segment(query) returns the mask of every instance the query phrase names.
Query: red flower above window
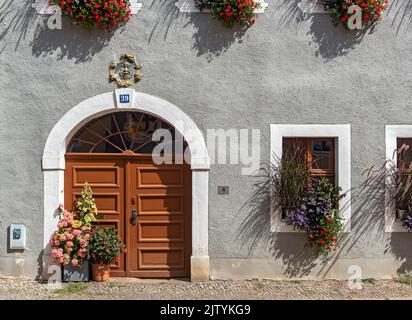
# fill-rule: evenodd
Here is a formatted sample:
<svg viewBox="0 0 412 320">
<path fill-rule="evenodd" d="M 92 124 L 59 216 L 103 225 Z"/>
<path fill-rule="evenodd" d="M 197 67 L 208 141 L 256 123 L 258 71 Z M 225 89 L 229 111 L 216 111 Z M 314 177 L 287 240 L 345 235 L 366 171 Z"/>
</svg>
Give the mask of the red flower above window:
<svg viewBox="0 0 412 320">
<path fill-rule="evenodd" d="M 216 19 L 221 20 L 226 27 L 233 27 L 236 23 L 242 27 L 247 28 L 251 26 L 255 23 L 256 19 L 255 9 L 260 8 L 260 3 L 258 3 L 253 0 L 196 0 L 200 8 L 210 8 L 212 12 L 212 16 Z"/>
<path fill-rule="evenodd" d="M 129 20 L 131 16 L 130 4 L 129 0 L 50 0 L 50 3 L 60 6 L 61 10 L 72 19 L 74 24 L 82 27 L 88 30 L 91 30 L 96 27 L 99 29 L 106 30 L 119 26 Z"/>
<path fill-rule="evenodd" d="M 388 4 L 388 0 L 324 0 L 326 9 L 331 15 L 333 19 L 334 24 L 337 25 L 340 23 L 342 23 L 346 29 L 352 29 L 349 24 L 356 24 L 356 17 L 351 17 L 358 14 L 357 10 L 351 6 L 358 6 L 362 12 L 361 13 L 361 19 L 363 23 L 374 23 L 381 20 L 383 12 L 386 10 Z"/>
</svg>

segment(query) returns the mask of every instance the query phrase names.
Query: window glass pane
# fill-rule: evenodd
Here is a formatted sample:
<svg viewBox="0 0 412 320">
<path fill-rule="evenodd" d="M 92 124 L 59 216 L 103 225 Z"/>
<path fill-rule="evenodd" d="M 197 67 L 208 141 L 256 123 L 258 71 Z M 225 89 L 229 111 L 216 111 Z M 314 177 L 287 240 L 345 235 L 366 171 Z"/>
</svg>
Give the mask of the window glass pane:
<svg viewBox="0 0 412 320">
<path fill-rule="evenodd" d="M 74 136 L 67 149 L 68 152 L 116 153 L 121 153 L 126 151 L 140 153 L 151 153 L 153 149 L 160 142 L 156 141 L 152 141 L 152 136 L 157 129 L 169 129 L 171 141 L 169 142 L 174 150 L 176 138 L 180 143 L 184 143 L 184 147 L 177 151 L 181 154 L 187 146 L 182 137 L 176 135 L 174 128 L 162 120 L 151 115 L 138 112 L 116 112 L 116 113 L 105 115 L 92 121 L 87 124 Z"/>
<path fill-rule="evenodd" d="M 312 169 L 334 170 L 334 158 L 333 154 L 334 150 L 333 145 L 333 140 L 327 139 L 329 140 L 323 139 L 313 139 L 312 142 Z"/>
<path fill-rule="evenodd" d="M 283 157 L 293 157 L 299 161 L 303 163 L 306 162 L 306 139 L 304 138 L 283 138 Z"/>
<path fill-rule="evenodd" d="M 402 160 L 403 161 L 404 161 L 405 166 L 407 167 L 411 166 L 412 160 L 412 138 L 398 138 L 397 141 L 397 148 L 399 151 L 404 144 L 404 146 L 402 149 L 401 153 L 398 154 L 398 160 L 397 158 L 398 166 Z"/>
</svg>

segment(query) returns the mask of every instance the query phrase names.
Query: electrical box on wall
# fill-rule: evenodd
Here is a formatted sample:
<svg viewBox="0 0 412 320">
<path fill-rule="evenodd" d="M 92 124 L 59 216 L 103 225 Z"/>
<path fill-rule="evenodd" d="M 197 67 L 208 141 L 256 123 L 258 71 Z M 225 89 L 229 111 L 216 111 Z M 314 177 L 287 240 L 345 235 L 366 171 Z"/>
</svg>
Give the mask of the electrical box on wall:
<svg viewBox="0 0 412 320">
<path fill-rule="evenodd" d="M 16 250 L 14 249 L 22 250 L 26 249 L 26 226 L 23 224 L 11 224 L 10 227 L 10 237 L 9 241 L 11 250 Z"/>
</svg>

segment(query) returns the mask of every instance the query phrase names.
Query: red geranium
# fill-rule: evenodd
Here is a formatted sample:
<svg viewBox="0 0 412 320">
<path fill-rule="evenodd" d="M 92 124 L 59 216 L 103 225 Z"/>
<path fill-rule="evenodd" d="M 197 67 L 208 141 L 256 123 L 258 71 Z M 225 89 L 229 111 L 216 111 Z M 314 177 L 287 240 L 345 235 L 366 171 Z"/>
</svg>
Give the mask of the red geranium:
<svg viewBox="0 0 412 320">
<path fill-rule="evenodd" d="M 72 0 L 50 0 L 50 3 L 60 6 L 61 10 L 72 19 L 74 24 L 78 25 L 90 31 L 94 27 L 106 30 L 116 27 L 129 20 L 131 15 L 130 3 L 129 0 L 80 0 L 76 1 Z"/>
<path fill-rule="evenodd" d="M 226 27 L 233 27 L 236 23 L 245 28 L 252 26 L 256 22 L 256 17 L 255 10 L 260 7 L 260 3 L 258 3 L 253 0 L 199 0 L 201 8 L 206 7 L 210 8 L 212 12 L 212 16 L 216 19 L 221 20 Z"/>
<path fill-rule="evenodd" d="M 354 5 L 358 6 L 362 12 L 362 21 L 366 23 L 373 23 L 379 21 L 388 4 L 388 0 L 324 0 L 326 9 L 331 15 L 333 19 L 334 24 L 337 25 L 341 22 L 345 28 L 350 29 L 349 24 L 350 18 L 357 13 L 356 9 L 352 11 L 349 11 L 350 7 Z M 356 18 L 351 22 L 356 24 Z"/>
</svg>

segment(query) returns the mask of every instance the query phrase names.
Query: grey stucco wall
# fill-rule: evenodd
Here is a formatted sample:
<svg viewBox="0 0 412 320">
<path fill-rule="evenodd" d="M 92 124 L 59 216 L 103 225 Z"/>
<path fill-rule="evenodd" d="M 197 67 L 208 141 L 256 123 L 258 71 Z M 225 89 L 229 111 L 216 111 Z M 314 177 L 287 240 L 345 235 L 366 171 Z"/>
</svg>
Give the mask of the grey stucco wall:
<svg viewBox="0 0 412 320">
<path fill-rule="evenodd" d="M 80 102 L 95 95 L 114 90 L 114 85 L 108 83 L 107 69 L 110 62 L 124 52 L 135 53 L 143 66 L 143 79 L 134 89 L 157 96 L 174 103 L 191 117 L 203 131 L 209 128 L 244 128 L 261 130 L 261 160 L 269 159 L 269 123 L 305 123 L 352 124 L 352 187 L 359 186 L 363 169 L 384 157 L 384 124 L 412 124 L 412 115 L 410 111 L 412 30 L 410 25 L 412 8 L 404 1 L 393 1 L 389 13 L 373 32 L 357 35 L 332 26 L 327 14 L 302 17 L 294 0 L 268 1 L 271 5 L 258 19 L 256 25 L 245 33 L 228 30 L 205 14 L 179 14 L 174 6 L 174 0 L 145 0 L 143 9 L 122 29 L 112 34 L 83 32 L 63 19 L 63 30 L 48 30 L 44 18 L 37 15 L 28 0 L 3 0 L 0 6 L 0 264 L 0 274 L 34 276 L 38 274 L 38 263 L 43 241 L 43 175 L 41 169 L 41 158 L 46 139 L 53 126 L 63 114 Z M 209 232 L 209 250 L 212 278 L 289 277 L 347 277 L 347 264 L 361 264 L 365 276 L 382 277 L 411 269 L 410 234 L 384 233 L 384 215 L 381 195 L 374 196 L 354 191 L 352 202 L 352 231 L 346 235 L 338 254 L 324 264 L 303 248 L 305 234 L 269 234 L 267 212 L 252 213 L 239 209 L 251 194 L 254 178 L 240 175 L 241 165 L 212 165 L 210 172 Z M 28 226 L 28 249 L 23 253 L 7 251 L 7 229 L 10 223 L 23 222 Z M 217 195 L 217 185 L 230 185 L 230 195 Z M 260 226 L 238 236 L 245 224 Z M 258 240 L 248 251 L 253 238 Z"/>
</svg>

